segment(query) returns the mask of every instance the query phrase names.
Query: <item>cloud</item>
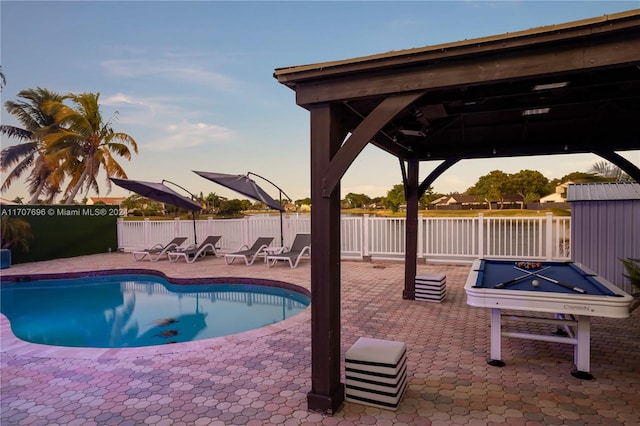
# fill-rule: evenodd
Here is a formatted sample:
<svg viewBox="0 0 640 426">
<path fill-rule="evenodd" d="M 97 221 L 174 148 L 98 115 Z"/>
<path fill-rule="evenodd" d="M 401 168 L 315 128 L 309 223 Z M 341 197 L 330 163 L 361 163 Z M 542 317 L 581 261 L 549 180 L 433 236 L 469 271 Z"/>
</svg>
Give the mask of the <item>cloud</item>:
<svg viewBox="0 0 640 426">
<path fill-rule="evenodd" d="M 230 77 L 223 74 L 206 70 L 202 65 L 194 65 L 186 64 L 181 60 L 179 64 L 175 61 L 164 59 L 115 59 L 101 62 L 101 66 L 109 73 L 116 77 L 133 79 L 155 77 L 173 82 L 178 81 L 188 82 L 193 84 L 205 86 L 221 90 L 232 90 L 235 86 L 235 81 Z"/>
<path fill-rule="evenodd" d="M 116 94 L 105 98 L 101 100 L 101 104 L 112 106 L 130 105 L 141 106 L 148 106 L 148 103 L 142 99 L 129 96 L 122 93 L 116 93 Z"/>
<path fill-rule="evenodd" d="M 120 92 L 100 99 L 101 106 L 107 107 L 111 110 L 118 110 L 118 123 L 125 124 L 131 124 L 145 127 L 154 126 L 154 123 L 166 123 L 177 118 L 185 115 L 185 111 L 180 108 L 176 99 L 156 97 L 151 98 L 147 97 L 137 97 Z M 105 109 L 103 113 L 109 112 Z"/>
<path fill-rule="evenodd" d="M 144 148 L 153 151 L 168 151 L 172 150 L 198 146 L 206 144 L 213 144 L 227 142 L 234 136 L 234 131 L 221 126 L 203 123 L 198 123 L 182 122 L 177 124 L 169 124 L 163 130 L 164 136 L 154 139 L 153 143 L 144 144 Z"/>
<path fill-rule="evenodd" d="M 106 106 L 114 110 L 118 110 L 120 114 L 118 118 L 118 122 L 139 125 L 145 127 L 153 126 L 157 123 L 163 126 L 168 122 L 179 120 L 190 121 L 197 121 L 196 116 L 200 114 L 198 111 L 189 110 L 184 106 L 193 104 L 193 99 L 189 97 L 140 97 L 119 92 L 112 95 L 101 98 L 100 102 L 102 106 Z"/>
<path fill-rule="evenodd" d="M 183 105 L 189 105 L 193 102 L 189 98 L 161 97 L 138 97 L 125 93 L 119 92 L 101 99 L 101 104 L 118 111 L 117 126 L 124 125 L 120 130 L 127 132 L 137 139 L 140 149 L 155 152 L 168 152 L 189 147 L 227 143 L 237 134 L 229 128 L 207 122 L 207 118 L 201 116 L 201 112 L 186 109 Z M 126 126 L 134 126 L 130 131 Z"/>
</svg>

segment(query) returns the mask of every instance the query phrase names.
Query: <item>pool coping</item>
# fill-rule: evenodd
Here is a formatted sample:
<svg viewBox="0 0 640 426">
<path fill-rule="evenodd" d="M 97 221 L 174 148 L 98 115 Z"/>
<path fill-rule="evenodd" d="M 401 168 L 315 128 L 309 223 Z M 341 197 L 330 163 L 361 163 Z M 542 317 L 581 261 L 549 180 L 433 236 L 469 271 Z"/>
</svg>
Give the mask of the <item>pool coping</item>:
<svg viewBox="0 0 640 426">
<path fill-rule="evenodd" d="M 221 337 L 165 345 L 130 348 L 93 348 L 54 346 L 28 342 L 20 339 L 14 335 L 9 319 L 0 312 L 0 352 L 15 355 L 39 358 L 100 359 L 120 359 L 148 357 L 165 354 L 191 352 L 233 344 L 240 344 L 287 330 L 304 323 L 311 323 L 311 303 L 303 311 L 287 319 L 256 329 Z M 242 277 L 213 277 L 179 278 L 169 276 L 160 271 L 148 269 L 131 268 L 60 273 L 12 275 L 2 277 L 2 282 L 16 283 L 59 278 L 83 278 L 110 275 L 144 274 L 162 277 L 172 284 L 180 285 L 209 284 L 224 284 L 237 283 L 241 279 L 243 284 L 273 286 L 297 292 L 311 298 L 311 292 L 302 286 L 277 280 L 269 279 Z"/>
</svg>

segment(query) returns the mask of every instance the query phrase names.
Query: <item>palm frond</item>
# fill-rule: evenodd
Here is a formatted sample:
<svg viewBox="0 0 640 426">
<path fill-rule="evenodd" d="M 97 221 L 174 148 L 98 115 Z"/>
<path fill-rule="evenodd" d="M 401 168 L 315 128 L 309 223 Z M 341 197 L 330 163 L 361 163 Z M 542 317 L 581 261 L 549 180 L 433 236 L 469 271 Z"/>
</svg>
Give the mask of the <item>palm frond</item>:
<svg viewBox="0 0 640 426">
<path fill-rule="evenodd" d="M 33 132 L 25 129 L 9 125 L 0 125 L 0 134 L 5 135 L 10 138 L 14 138 L 23 141 L 27 141 L 32 139 Z"/>
<path fill-rule="evenodd" d="M 27 157 L 31 157 L 37 152 L 38 144 L 35 142 L 27 142 L 21 144 L 10 146 L 3 149 L 0 153 L 0 170 L 5 171 L 10 167 L 19 162 L 23 158 Z"/>
<path fill-rule="evenodd" d="M 6 175 L 5 179 L 0 188 L 0 191 L 4 191 L 8 190 L 15 180 L 20 178 L 23 173 L 30 167 L 33 162 L 33 157 L 28 157 L 24 159 Z"/>
</svg>

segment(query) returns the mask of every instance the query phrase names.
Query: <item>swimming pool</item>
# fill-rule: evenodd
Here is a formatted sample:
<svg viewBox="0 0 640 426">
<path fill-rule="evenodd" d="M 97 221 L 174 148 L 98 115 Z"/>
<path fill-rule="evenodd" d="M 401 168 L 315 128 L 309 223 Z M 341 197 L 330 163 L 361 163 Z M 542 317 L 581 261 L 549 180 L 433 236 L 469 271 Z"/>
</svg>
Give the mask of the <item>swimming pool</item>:
<svg viewBox="0 0 640 426">
<path fill-rule="evenodd" d="M 28 342 L 67 347 L 120 348 L 151 346 L 186 342 L 230 335 L 266 326 L 291 317 L 306 309 L 311 300 L 306 290 L 287 283 L 253 279 L 217 279 L 173 280 L 154 274 L 127 274 L 102 272 L 67 278 L 28 279 L 24 277 L 14 277 L 12 282 L 2 282 L 0 302 L 0 310 L 10 321 L 12 330 L 16 337 Z"/>
</svg>

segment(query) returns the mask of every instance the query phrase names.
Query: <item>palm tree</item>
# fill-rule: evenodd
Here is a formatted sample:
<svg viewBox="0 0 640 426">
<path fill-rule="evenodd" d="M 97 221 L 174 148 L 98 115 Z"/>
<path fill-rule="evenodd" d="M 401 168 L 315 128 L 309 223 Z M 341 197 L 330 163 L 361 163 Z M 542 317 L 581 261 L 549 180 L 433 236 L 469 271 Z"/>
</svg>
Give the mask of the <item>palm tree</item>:
<svg viewBox="0 0 640 426">
<path fill-rule="evenodd" d="M 0 125 L 0 133 L 23 142 L 6 148 L 0 152 L 0 171 L 5 172 L 14 167 L 7 175 L 0 189 L 4 191 L 27 170 L 31 169 L 31 173 L 28 179 L 28 187 L 29 193 L 32 197 L 30 204 L 35 204 L 40 195 L 46 195 L 50 198 L 54 197 L 58 190 L 55 183 L 48 179 L 56 165 L 49 160 L 44 153 L 42 143 L 42 136 L 56 128 L 56 122 L 54 117 L 44 111 L 44 105 L 52 101 L 57 101 L 62 99 L 61 95 L 43 88 L 39 88 L 20 91 L 17 96 L 23 100 L 7 101 L 4 106 L 8 112 L 16 117 L 23 127 L 19 127 L 8 125 Z"/>
<path fill-rule="evenodd" d="M 205 197 L 201 191 L 199 198 L 198 196 L 197 201 L 206 206 L 205 208 L 208 213 L 215 213 L 216 206 L 219 206 L 223 200 L 223 197 L 221 197 L 212 192 Z"/>
<path fill-rule="evenodd" d="M 589 172 L 601 177 L 602 177 L 616 181 L 632 181 L 631 177 L 625 173 L 622 169 L 606 161 L 602 160 L 597 162 L 593 164 L 589 170 Z"/>
<path fill-rule="evenodd" d="M 135 140 L 126 133 L 115 132 L 111 126 L 111 121 L 104 122 L 99 107 L 99 93 L 82 93 L 64 96 L 73 102 L 75 108 L 65 105 L 62 100 L 49 102 L 46 106 L 46 110 L 54 116 L 60 127 L 44 137 L 47 155 L 59 164 L 58 173 L 64 172 L 71 179 L 64 193 L 66 204 L 71 204 L 80 190 L 84 187 L 87 193 L 90 188 L 99 194 L 99 187 L 96 178 L 102 167 L 107 175 L 106 183 L 109 191 L 111 187 L 110 177 L 127 178 L 126 173 L 112 154 L 131 160 L 131 151 L 129 147 L 137 154 L 138 150 Z M 58 174 L 56 182 L 63 177 Z"/>
<path fill-rule="evenodd" d="M 3 89 L 6 84 L 6 79 L 4 74 L 2 71 L 2 67 L 0 64 L 0 91 Z"/>
<path fill-rule="evenodd" d="M 29 240 L 34 238 L 30 223 L 24 219 L 17 217 L 11 217 L 7 215 L 1 216 L 0 248 L 5 249 L 20 249 L 26 253 L 29 249 Z"/>
</svg>

